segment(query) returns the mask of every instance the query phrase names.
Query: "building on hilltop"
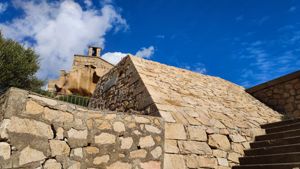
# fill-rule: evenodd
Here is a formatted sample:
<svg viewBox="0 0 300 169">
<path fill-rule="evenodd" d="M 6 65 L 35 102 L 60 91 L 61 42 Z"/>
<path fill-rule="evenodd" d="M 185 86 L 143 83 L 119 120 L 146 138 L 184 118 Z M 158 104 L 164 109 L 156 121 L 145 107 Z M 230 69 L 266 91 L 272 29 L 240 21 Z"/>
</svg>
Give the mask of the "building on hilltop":
<svg viewBox="0 0 300 169">
<path fill-rule="evenodd" d="M 48 85 L 48 91 L 53 92 L 60 94 L 77 94 L 83 96 L 91 96 L 93 92 L 100 77 L 109 71 L 112 67 L 114 66 L 101 58 L 100 59 L 101 48 L 97 47 L 89 47 L 87 56 L 81 55 L 74 55 L 74 59 L 73 63 L 72 68 L 69 72 L 64 71 L 66 70 L 61 70 L 60 77 L 56 80 L 49 80 Z"/>
</svg>

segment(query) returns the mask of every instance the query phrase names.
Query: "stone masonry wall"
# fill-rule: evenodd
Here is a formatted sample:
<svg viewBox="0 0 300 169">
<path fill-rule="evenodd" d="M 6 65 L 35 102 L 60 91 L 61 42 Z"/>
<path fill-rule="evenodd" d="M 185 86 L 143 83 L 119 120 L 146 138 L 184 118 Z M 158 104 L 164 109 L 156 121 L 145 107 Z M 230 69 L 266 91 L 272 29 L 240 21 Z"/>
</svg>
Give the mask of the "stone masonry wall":
<svg viewBox="0 0 300 169">
<path fill-rule="evenodd" d="M 162 168 L 164 148 L 163 144 L 164 136 L 163 123 L 160 117 L 155 117 L 136 115 L 127 115 L 109 111 L 91 111 L 78 106 L 38 96 L 23 90 L 12 88 L 4 95 L 0 97 L 0 168 L 26 168 L 33 169 L 37 168 L 52 169 L 58 169 L 62 168 L 69 169 L 94 169 L 98 168 L 109 169 L 158 169 Z"/>
<path fill-rule="evenodd" d="M 94 99 L 99 99 L 90 105 L 95 108 L 97 103 L 103 103 L 108 109 L 111 104 L 113 109 L 126 110 L 126 104 L 121 104 L 122 99 L 141 106 L 131 106 L 130 109 L 141 111 L 149 105 L 153 105 L 155 112 L 157 111 L 164 121 L 165 138 L 164 141 L 165 148 L 164 155 L 164 169 L 191 169 L 202 168 L 229 169 L 233 166 L 239 164 L 239 157 L 244 156 L 244 150 L 249 148 L 249 143 L 253 141 L 256 135 L 264 134 L 264 130 L 259 127 L 262 124 L 281 120 L 281 115 L 263 104 L 251 96 L 241 87 L 219 78 L 204 75 L 131 56 L 124 58 L 124 59 L 100 81 L 94 94 Z M 138 93 L 142 93 L 145 97 L 137 97 L 131 91 Z M 135 86 L 130 85 L 134 83 L 139 84 Z"/>
<path fill-rule="evenodd" d="M 289 117 L 300 117 L 300 73 L 299 75 L 294 77 L 295 78 L 289 78 L 287 81 L 283 80 L 291 76 L 289 75 L 280 79 L 275 80 L 272 82 L 272 85 L 268 85 L 264 84 L 260 86 L 260 85 L 253 88 L 248 89 L 248 92 L 258 99 L 259 100 L 275 110 Z"/>
<path fill-rule="evenodd" d="M 89 107 L 92 108 L 98 108 L 102 109 L 105 108 L 110 110 L 117 111 L 148 115 L 157 116 L 159 115 L 156 107 L 153 102 L 140 77 L 132 63 L 128 57 L 120 62 L 117 66 L 112 69 L 99 80 L 95 91 L 91 99 Z"/>
<path fill-rule="evenodd" d="M 249 143 L 253 141 L 256 135 L 264 134 L 264 130 L 259 127 L 263 124 L 281 120 L 281 115 L 263 104 L 249 94 L 241 87 L 225 80 L 220 78 L 204 75 L 186 70 L 135 57 L 131 57 L 133 63 L 161 115 L 165 122 L 165 142 L 164 169 L 189 169 L 202 168 L 229 169 L 233 166 L 239 164 L 239 157 L 244 156 L 244 150 L 249 148 Z"/>
</svg>

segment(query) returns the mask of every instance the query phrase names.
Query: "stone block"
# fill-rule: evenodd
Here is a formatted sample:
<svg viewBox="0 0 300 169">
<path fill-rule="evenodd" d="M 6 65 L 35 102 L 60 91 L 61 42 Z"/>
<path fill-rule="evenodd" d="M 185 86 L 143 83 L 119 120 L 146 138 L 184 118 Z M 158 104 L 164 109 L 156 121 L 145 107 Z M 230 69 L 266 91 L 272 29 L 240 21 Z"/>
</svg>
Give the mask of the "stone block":
<svg viewBox="0 0 300 169">
<path fill-rule="evenodd" d="M 227 166 L 228 167 L 229 166 L 228 162 L 226 158 L 217 158 L 218 164 L 221 166 Z"/>
<path fill-rule="evenodd" d="M 247 141 L 246 140 L 244 137 L 239 134 L 232 134 L 228 136 L 230 137 L 230 139 L 234 142 L 239 143 Z"/>
<path fill-rule="evenodd" d="M 121 122 L 114 122 L 113 124 L 113 128 L 115 132 L 124 132 L 126 130 L 124 124 Z"/>
<path fill-rule="evenodd" d="M 76 130 L 72 128 L 67 132 L 68 134 L 68 138 L 71 139 L 80 139 L 85 140 L 87 139 L 88 131 L 86 130 Z"/>
<path fill-rule="evenodd" d="M 175 140 L 165 140 L 165 152 L 170 153 L 178 153 L 179 151 L 178 144 L 177 146 L 177 141 Z"/>
<path fill-rule="evenodd" d="M 95 143 L 100 144 L 114 144 L 116 140 L 116 136 L 108 133 L 102 133 L 99 135 L 95 136 Z"/>
<path fill-rule="evenodd" d="M 81 148 L 74 148 L 76 149 L 72 149 L 71 154 L 72 158 L 73 156 L 76 157 L 83 158 L 83 149 Z"/>
<path fill-rule="evenodd" d="M 141 137 L 139 141 L 139 146 L 142 148 L 151 147 L 155 145 L 155 143 L 152 136 L 144 136 L 146 137 Z"/>
<path fill-rule="evenodd" d="M 185 164 L 185 160 L 183 155 L 169 154 L 165 154 L 164 157 L 164 169 L 187 169 L 186 165 Z"/>
<path fill-rule="evenodd" d="M 153 133 L 160 134 L 161 132 L 162 131 L 158 128 L 154 126 L 150 125 L 145 125 L 145 129 L 150 132 Z"/>
<path fill-rule="evenodd" d="M 132 169 L 132 165 L 128 163 L 118 161 L 114 163 L 107 167 L 106 169 Z"/>
<path fill-rule="evenodd" d="M 63 166 L 54 159 L 48 159 L 45 163 L 43 167 L 45 169 L 61 169 L 62 167 Z"/>
<path fill-rule="evenodd" d="M 105 155 L 98 157 L 94 158 L 93 163 L 93 164 L 98 165 L 104 163 L 108 163 L 108 162 L 110 159 L 109 155 Z"/>
<path fill-rule="evenodd" d="M 39 151 L 35 149 L 33 149 L 28 146 L 27 147 L 23 149 L 20 153 L 19 158 L 19 165 L 21 166 L 25 164 L 37 161 L 41 161 L 45 159 L 46 157 L 43 152 Z"/>
<path fill-rule="evenodd" d="M 147 151 L 143 149 L 139 149 L 141 150 L 137 150 L 130 152 L 130 158 L 145 158 L 147 155 Z"/>
<path fill-rule="evenodd" d="M 152 156 L 156 159 L 160 157 L 162 154 L 162 148 L 161 147 L 157 147 L 151 151 Z"/>
<path fill-rule="evenodd" d="M 44 118 L 49 121 L 52 122 L 56 122 L 65 123 L 69 122 L 69 123 L 73 121 L 73 116 L 72 114 L 67 112 L 61 111 L 50 109 L 47 107 L 45 107 L 44 110 Z"/>
<path fill-rule="evenodd" d="M 207 135 L 205 130 L 199 126 L 188 126 L 188 132 L 191 140 L 203 141 L 207 141 Z"/>
<path fill-rule="evenodd" d="M 1 157 L 5 160 L 9 159 L 11 155 L 11 149 L 9 144 L 5 142 L 0 142 L 0 157 Z"/>
<path fill-rule="evenodd" d="M 95 154 L 99 153 L 99 149 L 97 147 L 87 146 L 89 147 L 84 147 L 84 151 L 88 154 Z"/>
<path fill-rule="evenodd" d="M 191 154 L 197 154 L 202 155 L 206 154 L 207 155 L 212 154 L 212 150 L 211 149 L 206 142 L 190 141 L 179 141 L 178 143 L 180 151 L 184 153 Z"/>
<path fill-rule="evenodd" d="M 7 128 L 9 132 L 21 133 L 26 134 L 30 134 L 36 136 L 45 137 L 49 139 L 52 139 L 53 137 L 53 132 L 50 125 L 49 125 L 45 123 L 29 119 L 24 119 L 17 117 L 13 117 L 15 116 L 11 117 L 11 121 L 8 125 Z"/>
<path fill-rule="evenodd" d="M 214 158 L 204 157 L 200 156 L 196 159 L 198 159 L 198 163 L 200 168 L 216 168 L 218 164 L 216 159 Z"/>
<path fill-rule="evenodd" d="M 168 139 L 183 140 L 187 139 L 186 133 L 183 125 L 178 123 L 166 123 L 165 126 L 165 138 Z"/>
<path fill-rule="evenodd" d="M 49 141 L 50 147 L 50 148 L 52 156 L 57 156 L 61 155 L 68 156 L 70 153 L 70 148 L 66 142 L 65 141 L 57 140 L 51 140 Z"/>
<path fill-rule="evenodd" d="M 27 100 L 26 106 L 25 110 L 26 109 L 25 113 L 34 115 L 41 114 L 43 112 L 44 108 L 44 107 L 37 103 L 37 102 L 30 100 L 28 102 Z"/>
<path fill-rule="evenodd" d="M 139 123 L 150 123 L 150 120 L 144 117 L 136 116 L 134 117 L 136 122 Z"/>
<path fill-rule="evenodd" d="M 231 148 L 231 147 L 230 143 L 228 139 L 225 135 L 217 134 L 211 134 L 213 135 L 209 135 L 209 139 L 208 144 L 213 147 L 218 148 L 222 150 L 230 150 Z"/>
<path fill-rule="evenodd" d="M 144 169 L 161 169 L 161 162 L 159 161 L 148 161 L 150 162 L 145 162 L 140 164 L 141 168 Z"/>
<path fill-rule="evenodd" d="M 120 138 L 121 142 L 121 149 L 130 149 L 131 148 L 133 143 L 133 139 L 130 137 L 126 137 L 128 138 Z"/>
</svg>

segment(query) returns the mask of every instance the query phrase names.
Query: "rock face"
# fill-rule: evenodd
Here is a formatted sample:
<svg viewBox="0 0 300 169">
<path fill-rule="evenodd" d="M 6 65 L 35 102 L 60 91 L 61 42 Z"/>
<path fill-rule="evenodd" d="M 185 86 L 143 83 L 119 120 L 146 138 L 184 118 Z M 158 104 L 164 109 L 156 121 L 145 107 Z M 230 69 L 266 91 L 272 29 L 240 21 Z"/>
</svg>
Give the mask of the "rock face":
<svg viewBox="0 0 300 169">
<path fill-rule="evenodd" d="M 113 65 L 104 60 L 100 58 L 100 52 L 99 50 L 98 55 L 94 55 L 90 54 L 87 56 L 79 55 L 75 55 L 72 68 L 69 72 L 61 71 L 60 77 L 56 80 L 50 80 L 48 84 L 48 90 L 54 92 L 62 94 L 78 94 L 84 96 L 91 96 L 94 91 L 99 78 L 109 71 L 113 66 Z"/>
<path fill-rule="evenodd" d="M 132 56 L 128 56 L 99 80 L 97 86 L 90 103 L 90 108 L 103 108 L 136 114 L 141 113 L 145 115 L 161 116 L 165 122 L 165 138 L 164 169 L 185 168 L 229 168 L 239 163 L 237 158 L 243 155 L 243 150 L 248 148 L 249 144 L 254 138 L 255 131 L 260 131 L 260 124 L 268 123 L 281 120 L 281 115 L 263 104 L 251 96 L 241 87 L 220 78 L 208 76 L 146 60 Z M 148 126 L 144 128 L 155 133 L 155 129 Z"/>
<path fill-rule="evenodd" d="M 145 168 L 154 167 L 158 169 L 163 168 L 163 143 L 164 137 L 163 122 L 160 117 L 155 117 L 138 115 L 131 115 L 104 110 L 98 111 L 93 111 L 62 102 L 48 99 L 17 89 L 10 89 L 8 93 L 0 97 L 0 110 L 1 114 L 0 129 L 0 168 L 23 168 L 34 169 L 38 168 L 53 169 L 107 168 L 116 169 L 131 169 L 133 166 L 139 168 Z M 16 95 L 17 92 L 19 96 L 18 100 L 12 100 Z M 148 126 L 146 131 L 145 125 Z"/>
</svg>

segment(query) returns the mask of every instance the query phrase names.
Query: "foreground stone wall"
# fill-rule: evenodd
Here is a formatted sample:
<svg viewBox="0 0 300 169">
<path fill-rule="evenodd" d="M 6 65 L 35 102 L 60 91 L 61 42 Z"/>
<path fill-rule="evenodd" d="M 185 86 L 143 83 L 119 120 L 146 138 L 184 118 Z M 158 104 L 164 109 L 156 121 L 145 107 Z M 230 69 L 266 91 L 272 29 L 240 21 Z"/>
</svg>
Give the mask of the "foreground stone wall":
<svg viewBox="0 0 300 169">
<path fill-rule="evenodd" d="M 120 114 L 115 112 L 105 111 L 92 111 L 70 104 L 38 96 L 34 94 L 21 90 L 12 88 L 0 98 L 1 113 L 0 118 L 0 168 L 31 168 L 58 169 L 62 168 L 75 169 L 97 168 L 118 169 L 129 169 L 133 168 L 148 169 L 157 169 L 162 168 L 163 154 L 164 148 L 163 144 L 164 136 L 163 123 L 161 119 L 157 117 L 152 117 Z"/>
<path fill-rule="evenodd" d="M 247 90 L 247 91 L 259 100 L 275 110 L 287 116 L 288 117 L 300 117 L 300 72 L 297 72 L 290 74 L 263 84 L 254 87 Z"/>
<path fill-rule="evenodd" d="M 146 89 L 144 84 L 132 63 L 130 58 L 124 58 L 117 66 L 112 69 L 105 75 L 100 79 L 98 83 L 95 91 L 91 99 L 89 107 L 94 108 L 102 109 L 104 108 L 118 111 L 131 113 L 148 115 L 157 116 L 159 115 L 156 107 L 153 102 L 151 97 Z"/>
</svg>

